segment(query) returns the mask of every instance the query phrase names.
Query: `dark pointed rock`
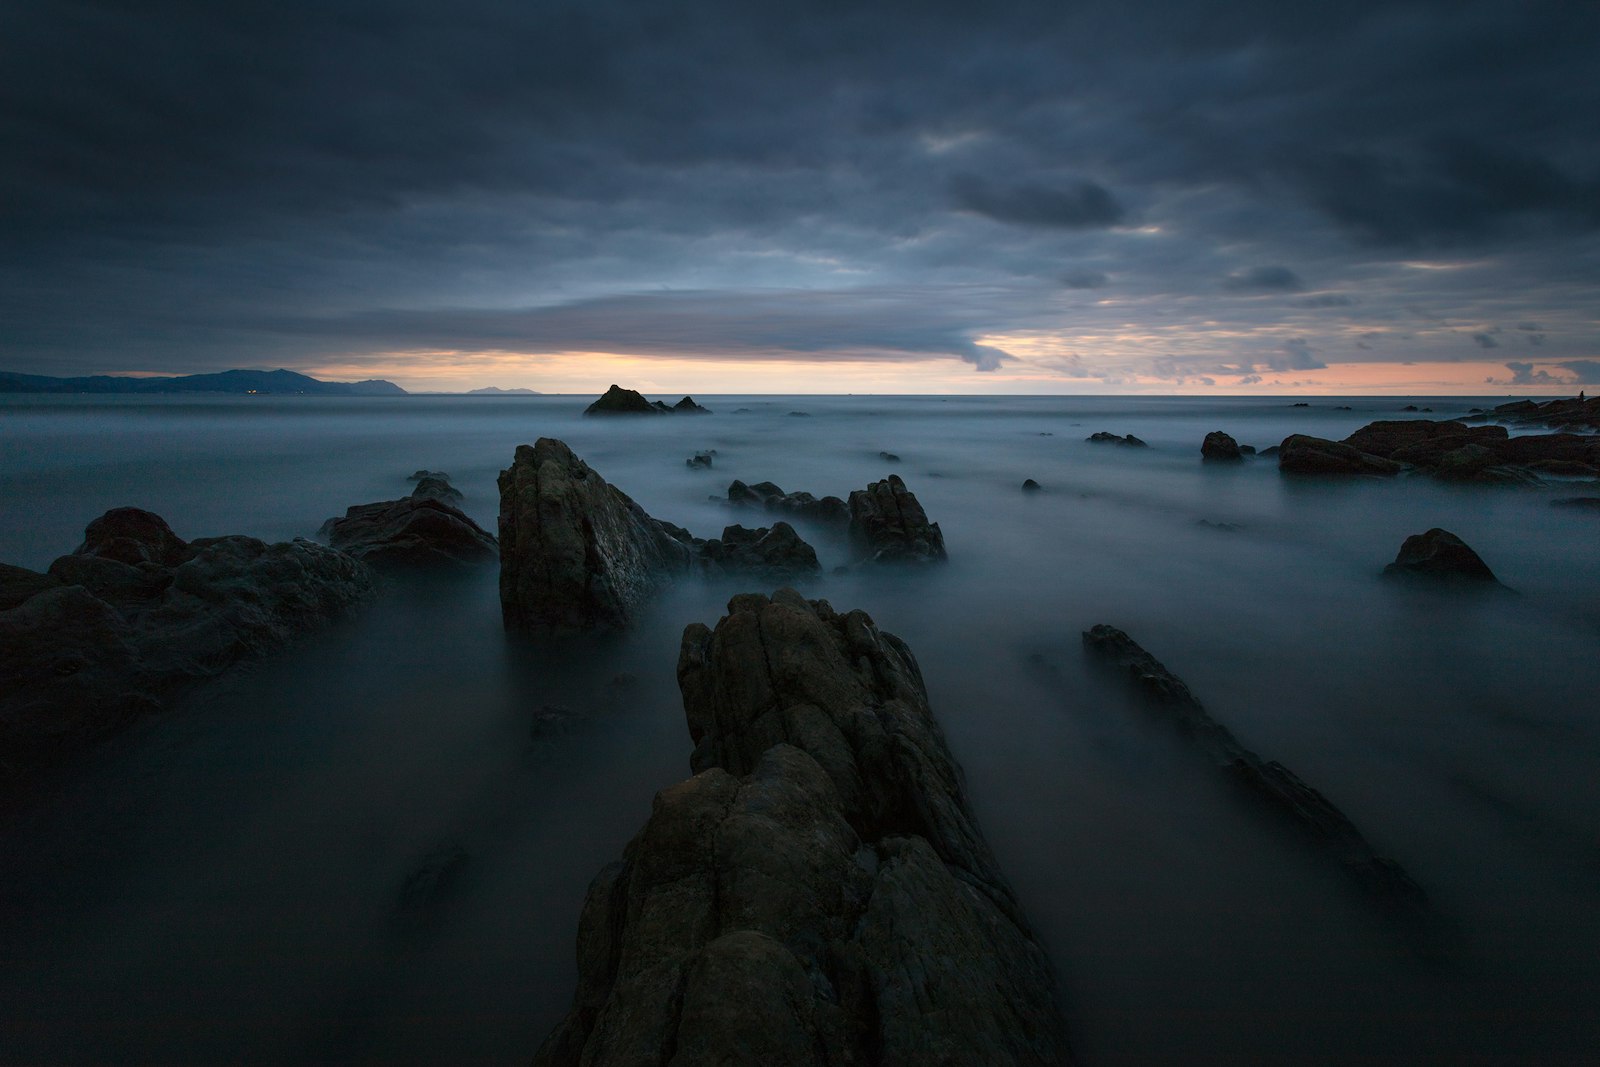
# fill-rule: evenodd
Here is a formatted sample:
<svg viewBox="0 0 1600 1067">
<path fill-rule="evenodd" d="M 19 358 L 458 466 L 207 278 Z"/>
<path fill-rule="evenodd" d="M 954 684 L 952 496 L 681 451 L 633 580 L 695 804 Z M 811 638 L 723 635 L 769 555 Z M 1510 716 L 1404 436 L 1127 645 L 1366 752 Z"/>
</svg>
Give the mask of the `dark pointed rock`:
<svg viewBox="0 0 1600 1067">
<path fill-rule="evenodd" d="M 584 415 L 660 414 L 663 406 L 649 402 L 638 392 L 612 384 L 608 391 L 586 408 Z"/>
<path fill-rule="evenodd" d="M 667 1062 L 842 1067 L 846 1064 L 1069 1064 L 1071 1060 L 1048 966 L 967 807 L 960 772 L 929 709 L 923 680 L 909 649 L 860 611 L 842 615 L 785 589 L 774 596 L 737 596 L 714 631 L 696 623 L 685 630 L 678 671 L 694 752 L 695 777 L 659 793 L 650 819 L 617 863 L 605 868 L 590 887 L 580 920 L 578 988 L 572 1009 L 534 1058 L 537 1067 Z"/>
<path fill-rule="evenodd" d="M 790 524 L 780 521 L 769 528 L 747 529 L 739 524 L 725 527 L 720 538 L 703 542 L 699 548 L 700 559 L 711 569 L 731 573 L 743 573 L 773 581 L 786 581 L 820 574 L 820 566 L 814 548 L 802 540 Z"/>
<path fill-rule="evenodd" d="M 458 509 L 464 501 L 464 495 L 449 483 L 448 476 L 441 474 L 431 474 L 418 481 L 411 494 L 413 500 L 431 499 Z"/>
<path fill-rule="evenodd" d="M 500 474 L 501 601 L 504 624 L 509 630 L 568 631 L 626 627 L 656 590 L 691 564 L 692 549 L 665 529 L 628 496 L 605 481 L 558 439 L 542 438 L 534 445 L 518 445 L 512 466 Z"/>
<path fill-rule="evenodd" d="M 711 469 L 714 465 L 715 451 L 702 451 L 697 452 L 686 460 L 686 466 L 692 469 Z"/>
<path fill-rule="evenodd" d="M 931 523 L 917 499 L 898 475 L 890 475 L 887 479 L 869 484 L 866 489 L 853 491 L 849 498 L 851 539 L 870 562 L 921 563 L 942 561 L 947 558 L 941 531 L 937 523 Z"/>
<path fill-rule="evenodd" d="M 680 414 L 711 414 L 710 410 L 694 401 L 692 397 L 686 395 L 672 407 L 672 412 Z"/>
<path fill-rule="evenodd" d="M 1041 490 L 1042 486 L 1035 479 L 1029 478 L 1022 483 L 1022 490 L 1029 492 L 1035 492 Z"/>
</svg>

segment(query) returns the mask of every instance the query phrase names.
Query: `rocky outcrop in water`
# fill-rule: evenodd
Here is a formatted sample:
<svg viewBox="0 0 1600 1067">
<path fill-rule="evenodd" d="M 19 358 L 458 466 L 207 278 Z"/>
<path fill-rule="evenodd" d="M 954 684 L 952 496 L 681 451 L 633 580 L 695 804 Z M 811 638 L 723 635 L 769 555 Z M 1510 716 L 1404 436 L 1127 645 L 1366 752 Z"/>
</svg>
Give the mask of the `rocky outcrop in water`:
<svg viewBox="0 0 1600 1067">
<path fill-rule="evenodd" d="M 1551 506 L 1568 509 L 1600 512 L 1600 497 L 1569 497 L 1555 499 L 1550 502 Z"/>
<path fill-rule="evenodd" d="M 736 479 L 728 486 L 728 500 L 731 504 L 745 506 L 758 506 L 768 511 L 828 526 L 845 526 L 850 521 L 850 508 L 843 499 L 833 496 L 816 497 L 806 492 L 785 493 L 780 487 L 768 480 L 750 485 Z"/>
<path fill-rule="evenodd" d="M 626 627 L 655 590 L 691 564 L 692 550 L 621 491 L 610 485 L 559 440 L 541 437 L 534 445 L 517 446 L 512 466 L 499 474 L 501 571 L 500 586 L 503 620 L 507 630 L 568 631 Z"/>
<path fill-rule="evenodd" d="M 583 906 L 578 939 L 579 982 L 573 1008 L 533 1059 L 538 1067 L 752 1064 L 789 1067 L 906 1064 L 952 1067 L 1070 1063 L 1051 972 L 968 809 L 960 772 L 932 716 L 920 672 L 909 648 L 858 611 L 842 614 L 785 589 L 772 596 L 737 596 L 714 631 L 696 623 L 686 629 L 677 669 L 694 750 L 694 777 L 659 793 L 649 820 L 617 862 L 596 877 Z"/>
<path fill-rule="evenodd" d="M 937 523 L 930 522 L 918 500 L 898 475 L 890 475 L 887 479 L 869 484 L 866 489 L 853 491 L 849 498 L 850 521 L 849 532 L 852 540 L 869 561 L 881 563 L 923 563 L 944 561 L 947 557 L 941 531 Z"/>
<path fill-rule="evenodd" d="M 697 543 L 696 548 L 699 558 L 707 569 L 718 572 L 743 574 L 768 581 L 787 581 L 820 574 L 820 566 L 814 549 L 802 539 L 788 523 L 779 521 L 769 528 L 748 529 L 740 525 L 725 526 L 720 538 Z"/>
<path fill-rule="evenodd" d="M 1388 474 L 1410 467 L 1444 480 L 1507 485 L 1537 485 L 1541 474 L 1588 476 L 1600 475 L 1600 437 L 1568 433 L 1510 436 L 1504 426 L 1469 426 L 1461 421 L 1381 420 L 1361 428 L 1340 443 L 1296 435 L 1286 440 L 1280 452 L 1280 469 L 1296 473 L 1341 473 Z"/>
<path fill-rule="evenodd" d="M 143 713 L 155 710 L 193 681 L 214 676 L 240 660 L 260 656 L 350 610 L 373 593 L 370 571 L 351 556 L 309 541 L 269 544 L 251 537 L 233 536 L 182 541 L 157 514 L 121 507 L 98 518 L 87 527 L 84 542 L 73 554 L 56 559 L 47 576 L 8 566 L 0 576 L 6 596 L 0 615 L 0 758 L 13 769 L 60 760 Z"/>
<path fill-rule="evenodd" d="M 689 396 L 685 396 L 675 404 L 670 406 L 660 401 L 651 402 L 637 391 L 623 388 L 614 383 L 603 395 L 586 408 L 584 415 L 675 414 L 711 414 L 710 410 L 698 404 Z"/>
<path fill-rule="evenodd" d="M 475 565 L 494 560 L 498 554 L 496 539 L 455 506 L 462 496 L 441 474 L 425 473 L 409 498 L 351 506 L 342 517 L 327 519 L 318 532 L 333 547 L 374 566 L 398 568 L 422 568 L 457 565 Z"/>
<path fill-rule="evenodd" d="M 1101 431 L 1093 434 L 1084 440 L 1093 443 L 1105 443 L 1133 447 L 1148 447 L 1146 442 L 1131 434 L 1121 436 L 1105 431 Z"/>
<path fill-rule="evenodd" d="M 1243 746 L 1227 728 L 1210 716 L 1188 687 L 1124 632 L 1103 623 L 1083 633 L 1084 648 L 1126 676 L 1148 702 L 1179 727 L 1185 737 L 1270 810 L 1298 830 L 1308 842 L 1334 857 L 1348 874 L 1383 910 L 1401 914 L 1416 913 L 1426 905 L 1426 895 L 1397 862 L 1379 855 L 1342 811 L 1278 761 L 1265 761 Z"/>
<path fill-rule="evenodd" d="M 1403 543 L 1394 561 L 1385 567 L 1384 574 L 1389 577 L 1413 578 L 1439 582 L 1465 582 L 1475 584 L 1500 585 L 1493 572 L 1475 551 L 1456 535 L 1440 528 L 1433 528 L 1424 533 L 1410 536 Z"/>
<path fill-rule="evenodd" d="M 1487 412 L 1480 413 L 1473 421 L 1491 421 L 1513 426 L 1538 426 L 1571 431 L 1600 431 L 1600 396 L 1588 398 L 1581 392 L 1577 398 L 1560 398 L 1542 403 L 1526 399 L 1500 405 Z"/>
<path fill-rule="evenodd" d="M 1202 459 L 1206 461 L 1216 461 L 1229 462 L 1242 460 L 1243 456 L 1236 440 L 1224 431 L 1213 431 L 1206 435 L 1201 446 Z"/>
<path fill-rule="evenodd" d="M 1309 436 L 1296 434 L 1286 438 L 1278 448 L 1279 469 L 1285 473 L 1317 475 L 1362 475 L 1393 476 L 1404 468 L 1400 463 L 1367 454 L 1349 445 Z"/>
</svg>

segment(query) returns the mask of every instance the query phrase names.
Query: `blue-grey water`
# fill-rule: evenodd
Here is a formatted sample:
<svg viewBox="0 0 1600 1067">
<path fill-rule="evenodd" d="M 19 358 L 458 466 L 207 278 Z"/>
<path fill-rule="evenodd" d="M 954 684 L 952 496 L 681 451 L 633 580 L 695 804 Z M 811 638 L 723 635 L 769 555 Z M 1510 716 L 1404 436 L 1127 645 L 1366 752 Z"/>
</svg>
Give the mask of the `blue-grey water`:
<svg viewBox="0 0 1600 1067">
<path fill-rule="evenodd" d="M 1197 444 L 1213 428 L 1262 447 L 1298 431 L 1337 439 L 1377 417 L 1401 417 L 1396 399 L 1318 400 L 1301 409 L 1284 399 L 705 397 L 713 417 L 586 421 L 581 398 L 6 398 L 0 401 L 0 560 L 42 569 L 107 508 L 131 504 L 161 513 L 180 536 L 306 537 L 348 505 L 405 495 L 414 468 L 449 471 L 474 519 L 494 528 L 497 475 L 519 443 L 557 436 L 653 514 L 707 536 L 756 517 L 719 503 L 731 478 L 837 495 L 899 472 L 945 532 L 950 564 L 910 573 L 833 572 L 847 547 L 809 530 L 828 572 L 804 591 L 867 612 L 913 647 L 987 833 L 1061 974 L 1064 1006 L 1084 1063 L 1589 1063 L 1600 1036 L 1600 522 L 1547 504 L 1564 490 L 1486 489 L 1411 479 L 1338 483 L 1286 480 L 1271 460 L 1202 467 Z M 688 621 L 714 622 L 741 582 L 683 580 L 627 635 L 550 643 L 502 634 L 493 566 L 455 578 L 395 580 L 366 612 L 221 680 L 95 750 L 0 826 L 0 1063 L 524 1063 L 569 1003 L 578 908 L 587 882 L 643 822 L 655 791 L 687 775 L 689 747 L 674 679 L 677 638 Z M 1427 889 L 1435 916 L 1427 950 L 1368 906 L 1333 865 L 1238 800 L 1211 766 L 1083 659 L 1079 631 L 1102 621 L 1125 628 L 1177 673 L 1244 744 L 1314 784 Z M 1460 597 L 1396 587 L 1377 578 L 1406 536 L 1439 525 L 1465 538 L 1520 597 Z M 544 705 L 589 713 L 589 725 L 555 736 L 529 733 Z M 1148 450 L 1084 443 L 1096 430 L 1137 434 Z M 685 457 L 712 447 L 715 469 L 689 470 Z M 1431 399 L 1439 417 L 1483 401 Z M 414 871 L 435 872 L 419 903 Z"/>
</svg>

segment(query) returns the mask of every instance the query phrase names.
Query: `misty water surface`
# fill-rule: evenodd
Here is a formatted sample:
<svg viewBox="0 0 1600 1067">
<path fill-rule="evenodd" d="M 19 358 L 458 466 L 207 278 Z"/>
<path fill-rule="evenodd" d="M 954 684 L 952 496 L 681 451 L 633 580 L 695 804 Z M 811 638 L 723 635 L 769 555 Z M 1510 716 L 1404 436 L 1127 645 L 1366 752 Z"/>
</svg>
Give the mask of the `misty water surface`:
<svg viewBox="0 0 1600 1067">
<path fill-rule="evenodd" d="M 348 505 L 405 495 L 414 468 L 449 471 L 475 520 L 494 529 L 497 475 L 519 443 L 558 436 L 650 512 L 706 536 L 761 517 L 720 503 L 731 478 L 841 496 L 893 471 L 902 475 L 944 531 L 951 562 L 931 571 L 830 573 L 849 558 L 845 545 L 803 525 L 829 573 L 804 588 L 843 609 L 862 607 L 913 647 L 988 836 L 1061 973 L 1066 1012 L 1085 1063 L 1586 1063 L 1600 1034 L 1600 595 L 1596 518 L 1548 507 L 1553 492 L 1455 487 L 1419 480 L 1304 483 L 1282 477 L 1270 459 L 1219 470 L 1199 463 L 1199 439 L 1214 428 L 1261 447 L 1300 431 L 1338 439 L 1403 402 L 1090 398 L 702 397 L 716 416 L 585 421 L 580 398 L 21 398 L 0 404 L 0 559 L 40 569 L 78 544 L 85 524 L 111 506 L 134 505 L 161 513 L 180 536 L 306 537 Z M 0 1062 L 523 1062 L 568 1006 L 575 931 L 584 886 L 644 822 L 655 791 L 687 775 L 689 748 L 673 671 L 684 624 L 715 619 L 742 583 L 682 581 L 627 635 L 546 643 L 501 633 L 494 567 L 461 576 L 395 580 L 365 613 L 218 683 L 101 747 L 0 826 Z M 1434 919 L 1422 936 L 1377 914 L 1330 863 L 1243 802 L 1208 764 L 1082 657 L 1079 632 L 1100 621 L 1123 627 L 1179 675 L 1243 743 L 1316 786 L 1429 891 Z M 1461 535 L 1520 596 L 1460 597 L 1392 586 L 1377 577 L 1405 537 L 1437 525 Z M 556 736 L 530 731 L 544 706 L 588 713 L 588 724 Z M 1095 430 L 1138 434 L 1147 450 L 1084 443 Z M 685 457 L 713 447 L 714 470 L 688 470 Z M 1481 401 L 1433 400 L 1440 417 Z"/>
</svg>

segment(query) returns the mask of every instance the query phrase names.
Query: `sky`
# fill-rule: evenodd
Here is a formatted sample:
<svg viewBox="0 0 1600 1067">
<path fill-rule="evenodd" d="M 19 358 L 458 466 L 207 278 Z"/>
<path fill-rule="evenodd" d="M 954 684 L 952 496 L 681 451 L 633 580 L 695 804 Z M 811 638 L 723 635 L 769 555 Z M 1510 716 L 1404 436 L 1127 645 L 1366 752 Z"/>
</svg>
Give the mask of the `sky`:
<svg viewBox="0 0 1600 1067">
<path fill-rule="evenodd" d="M 596 393 L 614 381 L 649 392 L 1561 394 L 1600 382 L 1600 5 L 1572 0 L 1471 3 L 938 2 L 407 0 L 0 3 L 0 370 L 56 375 L 180 373 L 281 366 L 326 378 L 387 378 L 415 391 L 493 386 Z"/>
</svg>

